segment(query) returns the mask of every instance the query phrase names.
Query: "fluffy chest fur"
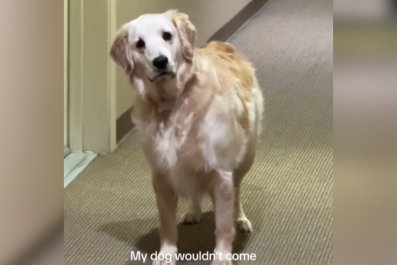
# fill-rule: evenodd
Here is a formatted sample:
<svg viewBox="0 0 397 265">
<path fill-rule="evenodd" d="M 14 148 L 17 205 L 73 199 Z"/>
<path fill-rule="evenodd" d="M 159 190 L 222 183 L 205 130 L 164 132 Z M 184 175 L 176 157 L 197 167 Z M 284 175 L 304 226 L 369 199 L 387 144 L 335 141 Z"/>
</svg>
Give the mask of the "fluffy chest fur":
<svg viewBox="0 0 397 265">
<path fill-rule="evenodd" d="M 175 119 L 172 121 L 151 122 L 139 128 L 142 134 L 143 145 L 146 156 L 154 172 L 162 172 L 167 178 L 179 195 L 186 195 L 204 192 L 211 182 L 211 172 L 216 169 L 221 169 L 230 171 L 237 167 L 245 151 L 246 141 L 242 130 L 231 118 L 225 119 L 211 108 L 205 115 L 197 120 L 198 117 L 193 113 L 188 113 L 184 119 Z"/>
<path fill-rule="evenodd" d="M 182 170 L 192 172 L 209 171 L 213 169 L 233 170 L 236 167 L 244 152 L 246 134 L 233 116 L 225 116 L 225 113 L 211 106 L 207 111 L 201 115 L 191 112 L 186 114 L 181 117 L 177 115 L 169 117 L 167 120 L 155 121 L 140 124 L 139 128 L 145 152 L 151 162 L 152 167 L 163 170 L 171 171 Z"/>
</svg>

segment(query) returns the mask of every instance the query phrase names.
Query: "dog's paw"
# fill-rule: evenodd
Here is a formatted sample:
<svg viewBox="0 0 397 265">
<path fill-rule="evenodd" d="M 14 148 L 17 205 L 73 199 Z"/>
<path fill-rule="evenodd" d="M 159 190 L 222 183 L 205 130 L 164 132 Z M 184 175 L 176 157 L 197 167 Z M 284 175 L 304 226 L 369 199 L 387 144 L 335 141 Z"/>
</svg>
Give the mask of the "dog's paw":
<svg viewBox="0 0 397 265">
<path fill-rule="evenodd" d="M 238 232 L 243 233 L 251 233 L 253 230 L 251 222 L 246 218 L 241 218 L 243 219 L 238 219 L 236 222 L 236 224 Z"/>
<path fill-rule="evenodd" d="M 210 264 L 213 265 L 233 265 L 232 261 L 228 260 L 215 260 Z"/>
<path fill-rule="evenodd" d="M 176 265 L 176 261 L 177 247 L 173 245 L 168 244 L 164 244 L 161 248 L 158 254 L 154 257 L 152 257 L 156 259 L 153 259 L 152 265 Z"/>
<path fill-rule="evenodd" d="M 165 255 L 162 255 L 163 259 L 157 260 L 153 260 L 152 265 L 176 265 L 176 261 L 175 258 L 174 253 L 165 253 Z M 164 258 L 164 257 L 168 257 L 166 258 Z M 161 254 L 159 255 L 161 256 Z"/>
<path fill-rule="evenodd" d="M 154 260 L 152 263 L 152 265 L 176 265 L 176 262 L 174 261 L 168 261 L 170 262 L 163 260 Z"/>
<path fill-rule="evenodd" d="M 200 222 L 201 215 L 200 214 L 196 214 L 188 212 L 188 213 L 185 214 L 182 219 L 182 223 L 185 224 L 191 225 L 192 224 L 196 224 Z"/>
<path fill-rule="evenodd" d="M 231 259 L 232 253 L 231 253 L 227 251 L 217 251 L 217 249 L 215 249 L 214 254 L 215 254 L 215 258 L 211 264 L 212 265 L 233 265 L 233 263 Z"/>
</svg>

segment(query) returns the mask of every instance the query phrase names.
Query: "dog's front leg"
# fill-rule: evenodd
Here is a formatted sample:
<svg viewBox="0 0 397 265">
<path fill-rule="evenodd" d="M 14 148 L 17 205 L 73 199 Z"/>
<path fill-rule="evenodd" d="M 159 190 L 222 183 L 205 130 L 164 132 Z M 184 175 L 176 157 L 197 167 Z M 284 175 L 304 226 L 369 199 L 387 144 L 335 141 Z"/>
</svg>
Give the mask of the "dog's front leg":
<svg viewBox="0 0 397 265">
<path fill-rule="evenodd" d="M 156 198 L 160 221 L 160 226 L 159 228 L 161 245 L 158 257 L 163 259 L 158 259 L 153 261 L 153 265 L 175 265 L 175 256 L 177 252 L 177 233 L 176 218 L 177 200 L 177 196 L 170 184 L 165 180 L 164 176 L 153 176 L 153 186 L 156 194 Z"/>
<path fill-rule="evenodd" d="M 212 198 L 213 198 L 215 208 L 216 236 L 215 259 L 211 265 L 231 265 L 232 263 L 231 258 L 233 241 L 235 236 L 234 219 L 234 187 L 233 183 L 232 172 L 218 170 L 215 175 Z"/>
</svg>

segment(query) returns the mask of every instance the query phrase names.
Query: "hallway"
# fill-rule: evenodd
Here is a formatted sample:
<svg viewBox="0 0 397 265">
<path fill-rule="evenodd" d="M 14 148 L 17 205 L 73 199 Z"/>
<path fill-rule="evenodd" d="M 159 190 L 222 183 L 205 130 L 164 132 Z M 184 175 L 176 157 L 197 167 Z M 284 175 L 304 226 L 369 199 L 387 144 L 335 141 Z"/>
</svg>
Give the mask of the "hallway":
<svg viewBox="0 0 397 265">
<path fill-rule="evenodd" d="M 258 259 L 254 262 L 241 261 L 235 264 L 298 265 L 330 265 L 332 261 L 332 175 L 333 171 L 332 120 L 333 104 L 332 78 L 333 56 L 332 49 L 333 5 L 331 0 L 269 0 L 244 26 L 228 40 L 252 61 L 257 70 L 257 75 L 265 96 L 265 124 L 255 164 L 243 186 L 243 201 L 247 215 L 254 227 L 253 234 L 246 236 L 239 235 L 235 242 L 235 251 L 242 253 L 255 253 Z M 131 250 L 151 253 L 158 250 L 159 244 L 157 229 L 157 212 L 148 169 L 134 134 L 130 134 L 115 153 L 96 158 L 81 175 L 65 191 L 64 211 L 65 265 L 113 265 L 142 264 L 129 261 Z M 192 226 L 179 225 L 179 252 L 190 253 L 212 251 L 214 246 L 214 222 L 211 207 L 207 199 L 203 209 L 205 213 L 200 224 Z M 187 206 L 182 200 L 177 211 L 180 218 Z M 194 264 L 208 264 L 198 262 Z"/>
</svg>

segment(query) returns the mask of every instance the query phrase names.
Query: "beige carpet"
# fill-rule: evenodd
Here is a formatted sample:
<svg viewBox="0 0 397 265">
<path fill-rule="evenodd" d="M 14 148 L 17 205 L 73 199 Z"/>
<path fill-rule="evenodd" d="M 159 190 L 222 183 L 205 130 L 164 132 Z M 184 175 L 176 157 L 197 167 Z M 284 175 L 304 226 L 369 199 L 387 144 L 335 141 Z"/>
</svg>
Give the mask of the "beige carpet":
<svg viewBox="0 0 397 265">
<path fill-rule="evenodd" d="M 251 236 L 238 236 L 234 251 L 244 253 L 257 253 L 257 262 L 239 262 L 238 264 L 311 265 L 332 265 L 332 57 L 332 0 L 270 0 L 263 8 L 231 38 L 232 42 L 254 62 L 266 99 L 266 128 L 260 144 L 256 164 L 246 179 L 243 191 L 243 200 L 247 214 L 255 227 Z M 107 265 L 142 264 L 129 261 L 131 249 L 151 253 L 158 249 L 157 214 L 148 171 L 136 140 L 132 134 L 115 153 L 97 158 L 76 181 L 67 188 L 65 194 L 65 262 L 69 265 Z M 196 226 L 179 226 L 179 252 L 211 251 L 214 246 L 214 222 L 211 208 L 207 202 L 205 218 Z M 179 207 L 179 215 L 183 214 L 184 202 Z"/>
</svg>

